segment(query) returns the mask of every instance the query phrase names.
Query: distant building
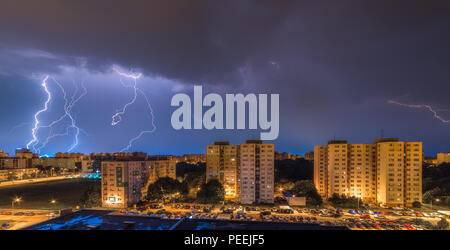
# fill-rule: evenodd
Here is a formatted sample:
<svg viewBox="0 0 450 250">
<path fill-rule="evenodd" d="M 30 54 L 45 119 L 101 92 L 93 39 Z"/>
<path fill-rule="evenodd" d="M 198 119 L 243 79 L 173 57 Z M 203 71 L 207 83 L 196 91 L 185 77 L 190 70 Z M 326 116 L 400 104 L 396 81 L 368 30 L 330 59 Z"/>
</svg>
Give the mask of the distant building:
<svg viewBox="0 0 450 250">
<path fill-rule="evenodd" d="M 304 158 L 300 155 L 292 155 L 292 153 L 290 159 L 293 160 L 301 159 Z"/>
<path fill-rule="evenodd" d="M 186 154 L 182 156 L 174 156 L 174 159 L 176 159 L 178 163 L 179 162 L 184 162 L 192 164 L 196 164 L 200 162 L 201 163 L 205 163 L 206 161 L 206 155 L 204 154 Z"/>
<path fill-rule="evenodd" d="M 0 158 L 8 158 L 9 157 L 9 153 L 3 152 L 4 151 L 0 149 Z"/>
<path fill-rule="evenodd" d="M 314 183 L 320 195 L 325 198 L 329 198 L 334 194 L 357 197 L 361 198 L 364 201 L 382 204 L 389 206 L 411 206 L 414 201 L 422 202 L 422 142 L 402 142 L 394 138 L 384 138 L 375 140 L 373 144 L 349 144 L 345 141 L 334 140 L 329 142 L 328 145 L 315 146 L 314 151 Z"/>
<path fill-rule="evenodd" d="M 304 154 L 304 159 L 312 162 L 313 160 L 314 162 L 314 151 L 310 152 L 308 152 Z"/>
<path fill-rule="evenodd" d="M 25 148 L 19 148 L 15 150 L 15 157 L 18 158 L 25 158 L 29 159 L 33 158 L 37 158 L 39 157 L 38 154 L 32 153 L 29 149 Z"/>
<path fill-rule="evenodd" d="M 284 160 L 291 159 L 291 154 L 286 152 L 280 153 L 279 151 L 275 151 L 275 160 Z"/>
<path fill-rule="evenodd" d="M 61 169 L 74 170 L 76 167 L 74 158 L 51 158 L 41 157 L 39 158 L 32 158 L 31 161 L 31 166 L 36 168 L 40 166 L 45 167 L 56 167 Z"/>
<path fill-rule="evenodd" d="M 436 157 L 430 156 L 432 157 L 424 157 L 424 163 L 428 164 L 429 165 L 433 165 L 433 166 L 437 165 L 437 157 Z"/>
<path fill-rule="evenodd" d="M 273 203 L 274 185 L 274 144 L 264 144 L 258 140 L 248 140 L 245 144 L 237 145 L 231 145 L 227 142 L 217 142 L 212 145 L 208 145 L 206 151 L 206 182 L 216 178 L 224 186 L 225 192 L 225 198 L 229 200 L 239 201 L 243 204 L 250 204 L 255 202 L 262 203 Z"/>
<path fill-rule="evenodd" d="M 109 207 L 124 208 L 136 203 L 144 197 L 145 197 L 148 185 L 154 182 L 159 178 L 165 177 L 176 178 L 176 161 L 172 159 L 164 159 L 166 160 L 142 161 L 105 161 L 101 162 L 102 182 L 102 207 Z"/>
<path fill-rule="evenodd" d="M 450 152 L 445 152 L 443 153 L 438 153 L 437 156 L 437 161 L 436 165 L 439 165 L 445 163 L 450 163 Z"/>
<path fill-rule="evenodd" d="M 31 166 L 31 159 L 23 158 L 12 157 L 8 157 L 6 158 L 0 158 L 0 169 L 19 169 L 30 168 Z"/>
<path fill-rule="evenodd" d="M 36 177 L 38 173 L 38 169 L 36 168 L 24 168 L 20 169 L 0 169 L 0 182 L 5 181 L 16 180 L 20 180 L 28 178 L 36 178 Z"/>
</svg>

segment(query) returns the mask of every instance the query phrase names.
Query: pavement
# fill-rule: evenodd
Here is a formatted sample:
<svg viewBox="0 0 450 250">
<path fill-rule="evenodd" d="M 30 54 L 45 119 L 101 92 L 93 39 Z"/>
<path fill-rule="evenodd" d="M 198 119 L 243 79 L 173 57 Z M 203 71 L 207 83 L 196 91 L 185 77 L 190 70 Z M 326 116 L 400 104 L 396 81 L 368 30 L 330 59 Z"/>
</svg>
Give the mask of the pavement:
<svg viewBox="0 0 450 250">
<path fill-rule="evenodd" d="M 0 212 L 0 226 L 5 222 L 6 222 L 11 226 L 6 230 L 15 230 L 28 226 L 47 220 L 53 218 L 46 215 L 53 211 L 54 210 L 41 210 L 19 209 L 1 209 Z M 21 215 L 14 215 L 14 214 L 20 212 L 33 212 L 34 214 L 33 216 Z M 11 212 L 11 215 L 5 215 L 1 213 L 4 212 Z"/>
</svg>

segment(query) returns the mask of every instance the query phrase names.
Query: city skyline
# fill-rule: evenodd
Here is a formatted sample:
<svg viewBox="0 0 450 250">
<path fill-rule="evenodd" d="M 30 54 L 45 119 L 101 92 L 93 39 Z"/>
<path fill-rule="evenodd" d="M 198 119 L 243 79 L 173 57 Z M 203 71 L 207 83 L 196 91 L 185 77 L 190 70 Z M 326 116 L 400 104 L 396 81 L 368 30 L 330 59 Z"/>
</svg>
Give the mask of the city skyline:
<svg viewBox="0 0 450 250">
<path fill-rule="evenodd" d="M 127 152 L 140 151 L 152 154 L 187 154 L 204 153 L 204 146 L 212 142 L 226 140 L 235 145 L 246 139 L 259 139 L 260 130 L 207 130 L 177 131 L 172 128 L 170 117 L 175 108 L 170 105 L 171 98 L 178 93 L 186 93 L 192 97 L 193 85 L 202 85 L 204 93 L 280 94 L 280 126 L 278 139 L 264 142 L 276 144 L 275 150 L 301 155 L 332 139 L 344 139 L 352 143 L 363 143 L 379 137 L 396 137 L 406 141 L 422 141 L 426 157 L 449 151 L 450 127 L 449 75 L 447 67 L 450 53 L 448 46 L 449 35 L 441 30 L 450 24 L 446 3 L 429 3 L 425 6 L 418 1 L 380 1 L 376 3 L 347 1 L 322 3 L 289 1 L 282 5 L 269 2 L 255 2 L 229 1 L 225 4 L 204 2 L 167 5 L 158 2 L 123 5 L 118 1 L 110 1 L 107 5 L 99 3 L 78 3 L 74 11 L 71 4 L 47 0 L 40 4 L 26 1 L 6 1 L 0 10 L 0 27 L 0 130 L 0 148 L 9 153 L 20 147 L 33 146 L 36 141 L 41 142 L 40 155 L 53 155 L 57 152 Z M 38 126 L 48 126 L 62 117 L 61 123 L 44 128 Z M 36 126 L 36 113 L 40 123 Z M 74 15 L 59 15 L 74 12 Z"/>
</svg>

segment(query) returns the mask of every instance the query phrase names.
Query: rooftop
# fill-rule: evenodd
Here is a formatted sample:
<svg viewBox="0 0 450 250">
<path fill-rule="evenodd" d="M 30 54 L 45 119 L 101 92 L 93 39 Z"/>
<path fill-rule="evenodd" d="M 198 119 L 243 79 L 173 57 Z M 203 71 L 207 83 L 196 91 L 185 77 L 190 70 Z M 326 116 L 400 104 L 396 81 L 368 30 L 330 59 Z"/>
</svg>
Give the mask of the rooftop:
<svg viewBox="0 0 450 250">
<path fill-rule="evenodd" d="M 112 214 L 113 210 L 99 210 L 83 209 L 70 214 L 51 219 L 22 229 L 23 230 L 92 230 L 96 229 L 101 230 L 282 230 L 346 230 L 346 227 L 339 227 L 321 226 L 317 224 L 297 223 L 271 222 L 245 221 L 217 220 L 187 219 L 163 219 L 154 217 L 139 215 L 122 215 Z"/>
</svg>

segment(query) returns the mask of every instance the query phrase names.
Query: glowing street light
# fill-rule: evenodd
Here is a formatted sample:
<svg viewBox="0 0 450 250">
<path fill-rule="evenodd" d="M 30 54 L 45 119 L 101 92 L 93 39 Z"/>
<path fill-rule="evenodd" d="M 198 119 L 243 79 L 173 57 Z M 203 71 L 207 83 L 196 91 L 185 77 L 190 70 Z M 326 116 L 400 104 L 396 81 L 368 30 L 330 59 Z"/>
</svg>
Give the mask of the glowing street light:
<svg viewBox="0 0 450 250">
<path fill-rule="evenodd" d="M 14 210 L 14 203 L 19 203 L 23 200 L 21 198 L 16 196 L 12 201 L 12 207 Z"/>
<path fill-rule="evenodd" d="M 52 204 L 55 204 L 56 202 L 57 201 L 53 199 L 49 202 Z"/>
</svg>

